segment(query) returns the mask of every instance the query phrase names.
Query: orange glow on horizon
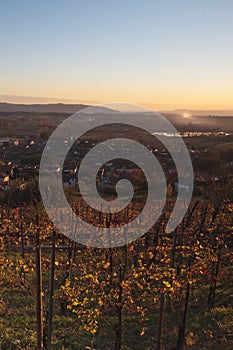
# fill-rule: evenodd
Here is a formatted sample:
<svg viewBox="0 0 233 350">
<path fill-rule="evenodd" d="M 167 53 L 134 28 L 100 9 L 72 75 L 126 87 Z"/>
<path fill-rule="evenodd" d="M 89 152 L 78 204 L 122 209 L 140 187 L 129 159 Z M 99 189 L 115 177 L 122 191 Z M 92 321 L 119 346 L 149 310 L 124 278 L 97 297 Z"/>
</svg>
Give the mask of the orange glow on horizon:
<svg viewBox="0 0 233 350">
<path fill-rule="evenodd" d="M 123 91 L 117 92 L 109 91 L 101 91 L 90 93 L 85 92 L 85 94 L 80 92 L 70 94 L 59 92 L 53 94 L 48 92 L 48 97 L 46 97 L 41 94 L 36 94 L 32 96 L 26 94 L 20 94 L 10 95 L 0 93 L 0 101 L 3 102 L 13 103 L 32 104 L 61 103 L 74 104 L 97 105 L 106 103 L 119 102 L 136 104 L 144 106 L 153 110 L 195 109 L 210 110 L 233 110 L 233 104 L 232 93 L 228 92 L 224 93 L 211 92 L 207 93 L 199 92 L 181 92 L 181 91 L 173 93 L 170 91 L 166 93 L 156 92 L 148 92 L 150 93 L 136 91 L 136 92 Z M 78 97 L 85 95 L 87 98 Z"/>
</svg>

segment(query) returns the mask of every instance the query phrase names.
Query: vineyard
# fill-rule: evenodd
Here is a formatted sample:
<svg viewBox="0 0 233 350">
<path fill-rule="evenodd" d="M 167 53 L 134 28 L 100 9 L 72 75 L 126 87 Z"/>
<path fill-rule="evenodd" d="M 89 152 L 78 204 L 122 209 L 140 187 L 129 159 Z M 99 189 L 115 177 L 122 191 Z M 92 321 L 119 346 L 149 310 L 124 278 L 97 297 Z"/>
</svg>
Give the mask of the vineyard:
<svg viewBox="0 0 233 350">
<path fill-rule="evenodd" d="M 233 348 L 232 276 L 231 269 L 233 259 L 232 222 L 232 183 L 228 183 L 217 189 L 210 191 L 209 198 L 194 198 L 186 215 L 182 222 L 174 232 L 167 234 L 165 228 L 174 203 L 174 198 L 169 199 L 163 214 L 155 225 L 146 235 L 134 242 L 121 248 L 101 249 L 84 247 L 64 236 L 53 227 L 44 209 L 37 193 L 30 196 L 30 200 L 15 203 L 12 195 L 7 205 L 2 204 L 0 211 L 1 228 L 0 285 L 0 349 L 5 350 L 54 349 L 139 350 L 220 349 L 229 350 Z M 102 215 L 90 212 L 78 198 L 74 206 L 74 211 L 81 213 L 84 220 L 111 228 L 118 224 L 110 214 Z M 129 213 L 135 204 L 130 204 Z"/>
</svg>

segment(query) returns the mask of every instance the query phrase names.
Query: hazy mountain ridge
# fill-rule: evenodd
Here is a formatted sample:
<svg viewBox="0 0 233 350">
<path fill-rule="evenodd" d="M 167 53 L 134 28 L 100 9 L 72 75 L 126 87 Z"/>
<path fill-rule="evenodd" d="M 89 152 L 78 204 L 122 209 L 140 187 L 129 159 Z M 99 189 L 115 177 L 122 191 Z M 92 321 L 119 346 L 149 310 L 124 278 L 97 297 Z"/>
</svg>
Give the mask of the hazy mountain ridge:
<svg viewBox="0 0 233 350">
<path fill-rule="evenodd" d="M 0 112 L 26 112 L 47 113 L 72 113 L 70 114 L 77 112 L 82 109 L 88 107 L 87 105 L 79 104 L 66 104 L 60 103 L 38 104 L 17 104 L 2 102 L 0 102 Z"/>
<path fill-rule="evenodd" d="M 39 103 L 35 104 L 10 103 L 6 102 L 0 102 L 0 112 L 30 112 L 45 113 L 43 112 L 50 113 L 74 113 L 84 108 L 89 106 L 84 104 L 60 103 L 49 103 L 43 104 Z M 233 117 L 233 110 L 195 110 L 179 109 L 170 111 L 166 111 L 160 112 L 166 114 L 184 116 L 184 118 L 188 118 L 186 116 L 192 117 L 199 116 L 229 116 Z"/>
<path fill-rule="evenodd" d="M 4 123 L 12 122 L 12 126 L 16 121 L 26 128 L 27 127 L 35 123 L 41 126 L 47 126 L 49 125 L 55 127 L 66 118 L 73 113 L 80 111 L 89 106 L 82 104 L 66 104 L 60 103 L 38 104 L 17 104 L 0 102 L 0 117 L 2 133 L 3 135 Z M 222 111 L 206 111 L 202 110 L 196 111 L 191 111 L 181 109 L 176 111 L 160 112 L 181 132 L 220 132 L 233 133 L 233 111 Z M 110 111 L 102 107 L 101 113 L 105 113 Z M 8 132 L 6 127 L 5 133 Z M 111 112 L 114 113 L 114 109 Z"/>
</svg>

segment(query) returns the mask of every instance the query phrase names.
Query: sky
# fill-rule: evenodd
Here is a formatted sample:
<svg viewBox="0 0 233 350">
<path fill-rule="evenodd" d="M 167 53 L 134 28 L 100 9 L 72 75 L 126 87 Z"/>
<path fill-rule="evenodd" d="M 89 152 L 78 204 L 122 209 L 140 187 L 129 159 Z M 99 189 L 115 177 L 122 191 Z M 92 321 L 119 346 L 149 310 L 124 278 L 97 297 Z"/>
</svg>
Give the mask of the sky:
<svg viewBox="0 0 233 350">
<path fill-rule="evenodd" d="M 233 109 L 233 0 L 227 0 L 89 0 L 20 0 L 0 1 L 0 100 L 5 101 L 29 103 L 36 102 L 75 102 L 96 104 L 112 102 L 124 102 L 141 104 L 156 110 L 167 110 L 179 108 L 194 109 Z"/>
</svg>

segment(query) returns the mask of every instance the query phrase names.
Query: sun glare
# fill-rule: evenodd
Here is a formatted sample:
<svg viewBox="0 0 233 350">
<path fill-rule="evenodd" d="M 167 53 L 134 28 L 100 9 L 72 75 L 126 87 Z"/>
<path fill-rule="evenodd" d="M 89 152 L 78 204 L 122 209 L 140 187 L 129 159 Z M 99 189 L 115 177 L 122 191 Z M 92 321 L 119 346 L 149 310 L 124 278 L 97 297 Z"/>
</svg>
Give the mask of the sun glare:
<svg viewBox="0 0 233 350">
<path fill-rule="evenodd" d="M 190 118 L 191 117 L 191 113 L 187 111 L 186 110 L 183 114 L 183 117 L 186 118 Z"/>
</svg>

